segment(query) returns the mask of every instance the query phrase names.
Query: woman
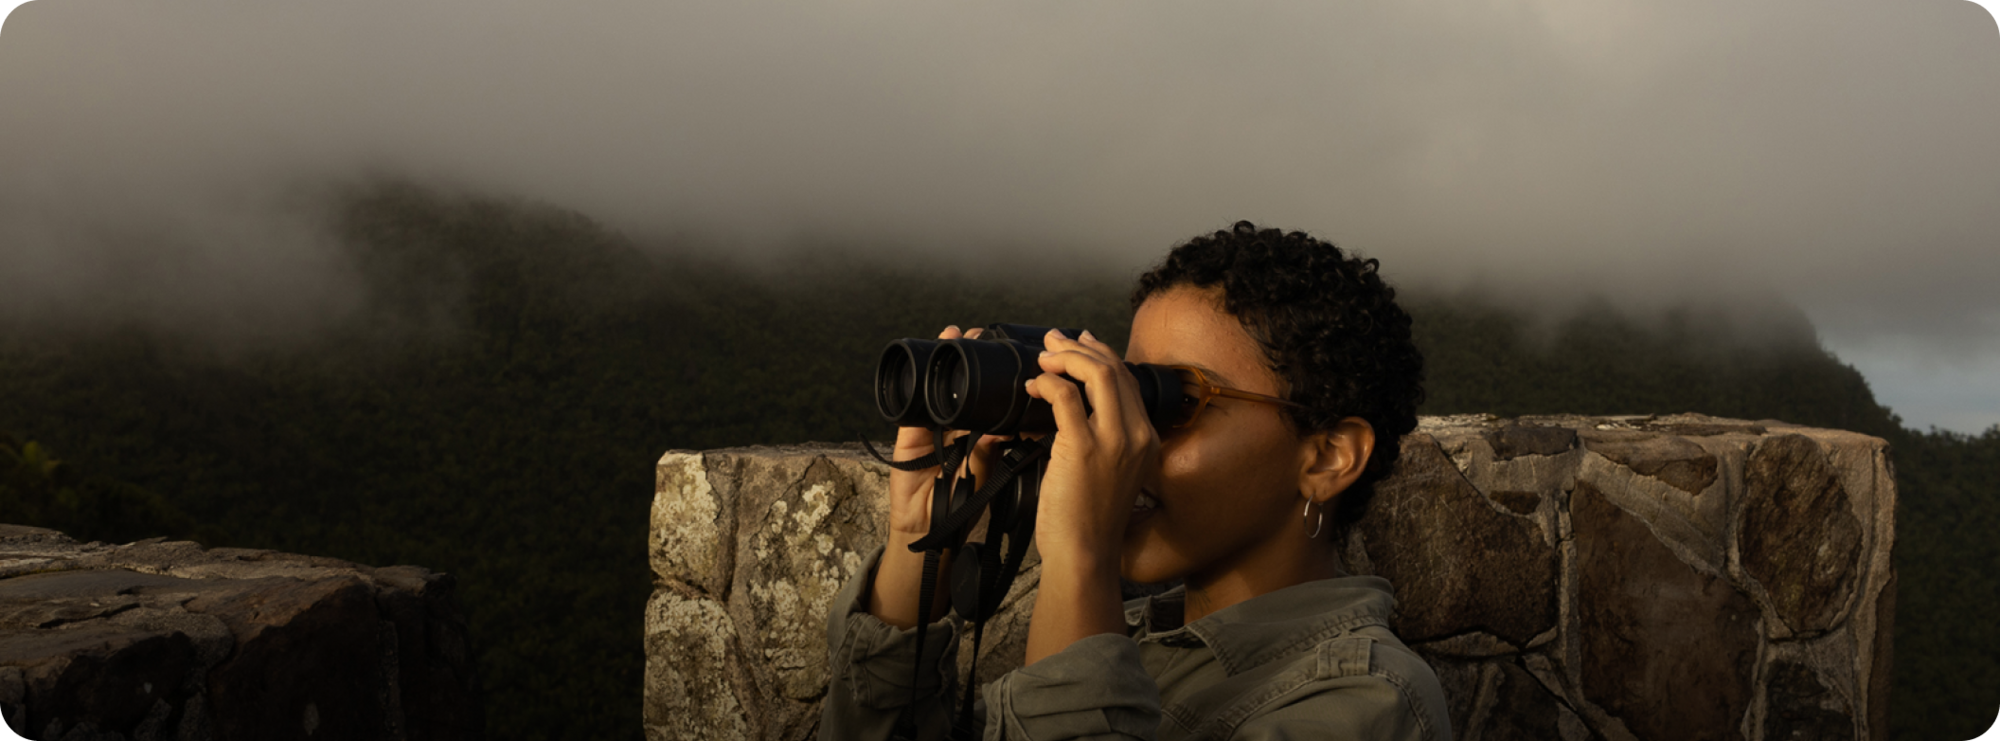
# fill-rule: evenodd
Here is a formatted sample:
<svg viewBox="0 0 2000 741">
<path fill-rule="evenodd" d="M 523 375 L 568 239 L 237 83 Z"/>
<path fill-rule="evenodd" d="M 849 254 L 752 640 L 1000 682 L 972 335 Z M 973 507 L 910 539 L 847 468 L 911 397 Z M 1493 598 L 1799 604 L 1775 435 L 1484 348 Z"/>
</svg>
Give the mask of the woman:
<svg viewBox="0 0 2000 741">
<path fill-rule="evenodd" d="M 1126 361 L 1184 367 L 1186 422 L 1162 433 L 1147 422 L 1134 381 L 1111 348 L 1088 334 L 1075 341 L 1051 332 L 1028 392 L 1052 404 L 1059 429 L 1042 484 L 1035 539 L 1043 564 L 1022 667 L 985 686 L 980 709 L 987 738 L 1051 740 L 1077 738 L 1393 739 L 1450 740 L 1444 696 L 1431 669 L 1390 632 L 1391 586 L 1381 578 L 1344 575 L 1336 554 L 1345 530 L 1363 511 L 1373 485 L 1395 465 L 1400 437 L 1414 428 L 1423 364 L 1410 338 L 1410 322 L 1371 261 L 1348 257 L 1330 243 L 1242 223 L 1177 247 L 1138 284 Z M 933 471 L 892 473 L 890 540 L 835 600 L 829 620 L 830 684 L 822 719 L 821 738 L 887 738 L 913 696 L 910 681 L 922 557 L 907 546 L 927 532 Z M 956 619 L 940 604 L 931 616 L 913 718 L 920 738 L 943 738 L 955 675 Z M 1183 579 L 1184 588 L 1121 605 L 1119 576 L 1144 584 Z M 933 438 L 921 428 L 903 429 L 895 458 L 906 461 L 930 453 Z"/>
</svg>

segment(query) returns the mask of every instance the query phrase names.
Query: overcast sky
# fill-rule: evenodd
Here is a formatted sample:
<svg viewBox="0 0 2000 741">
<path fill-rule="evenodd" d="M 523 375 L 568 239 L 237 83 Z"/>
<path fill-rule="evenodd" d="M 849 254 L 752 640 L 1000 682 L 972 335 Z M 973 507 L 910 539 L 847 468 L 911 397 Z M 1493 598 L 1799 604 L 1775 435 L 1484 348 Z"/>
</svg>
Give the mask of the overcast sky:
<svg viewBox="0 0 2000 741">
<path fill-rule="evenodd" d="M 1878 396 L 1912 423 L 1974 432 L 2000 421 L 2000 26 L 1967 0 L 1320 0 L 1312 2 L 778 2 L 37 0 L 17 9 L 0 32 L 0 308 L 29 314 L 94 310 L 249 328 L 338 311 L 354 301 L 336 252 L 312 224 L 313 188 L 372 173 L 401 175 L 572 207 L 632 235 L 725 234 L 743 254 L 778 254 L 789 239 L 818 234 L 947 253 L 1019 245 L 1075 252 L 1077 263 L 1135 269 L 1178 240 L 1243 218 L 1309 231 L 1383 260 L 1386 275 L 1407 285 L 1496 287 L 1531 303 L 1594 289 L 1640 304 L 1686 298 L 1750 304 L 1771 295 L 1803 306 L 1832 350 L 1867 374 Z"/>
</svg>

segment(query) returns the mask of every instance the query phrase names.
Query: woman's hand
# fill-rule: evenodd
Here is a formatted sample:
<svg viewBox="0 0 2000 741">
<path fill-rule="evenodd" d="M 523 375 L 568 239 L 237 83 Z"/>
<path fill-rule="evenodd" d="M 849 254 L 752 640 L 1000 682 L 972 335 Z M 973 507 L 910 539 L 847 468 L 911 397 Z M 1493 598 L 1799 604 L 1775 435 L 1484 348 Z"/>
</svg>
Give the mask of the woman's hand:
<svg viewBox="0 0 2000 741">
<path fill-rule="evenodd" d="M 908 472 L 891 469 L 889 531 L 885 548 L 869 598 L 868 611 L 891 626 L 908 630 L 917 624 L 923 555 L 909 550 L 909 546 L 929 533 L 934 482 L 941 470 L 936 467 Z M 922 427 L 901 427 L 891 460 L 904 461 L 921 458 L 934 450 L 933 431 Z M 950 609 L 949 581 L 951 552 L 947 550 L 941 560 L 931 613 L 926 622 L 942 618 Z M 975 445 L 972 457 L 961 470 L 964 474 L 983 478 L 996 438 L 988 436 Z M 945 328 L 938 339 L 978 338 L 982 330 L 977 328 L 962 334 L 957 326 Z M 947 434 L 948 444 L 968 433 L 953 432 Z"/>
<path fill-rule="evenodd" d="M 1029 630 L 1026 661 L 1031 664 L 1093 634 L 1124 632 L 1118 579 L 1124 532 L 1144 474 L 1158 454 L 1159 440 L 1144 411 L 1135 380 L 1111 348 L 1087 333 L 1073 341 L 1053 331 L 1045 339 L 1046 352 L 1039 359 L 1044 374 L 1028 382 L 1027 392 L 1052 404 L 1058 430 L 1041 487 L 1035 535 L 1043 563 L 1040 587 Z"/>
<path fill-rule="evenodd" d="M 1045 339 L 1046 352 L 1039 358 L 1044 374 L 1029 381 L 1027 392 L 1052 404 L 1058 430 L 1043 483 L 1035 536 L 1045 559 L 1051 550 L 1108 557 L 1115 567 L 1131 509 L 1139 493 L 1143 472 L 1158 454 L 1159 440 L 1147 416 L 1134 378 L 1111 348 L 1086 332 L 1076 341 L 1052 331 Z M 1082 389 L 1063 375 L 1082 382 Z"/>
</svg>

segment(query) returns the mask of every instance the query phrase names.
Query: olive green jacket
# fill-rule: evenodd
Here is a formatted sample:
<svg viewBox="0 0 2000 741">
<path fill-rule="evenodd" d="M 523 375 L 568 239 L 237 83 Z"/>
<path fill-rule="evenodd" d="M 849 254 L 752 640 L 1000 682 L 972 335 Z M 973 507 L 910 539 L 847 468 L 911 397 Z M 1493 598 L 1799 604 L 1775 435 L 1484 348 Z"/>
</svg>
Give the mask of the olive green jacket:
<svg viewBox="0 0 2000 741">
<path fill-rule="evenodd" d="M 1094 635 L 986 685 L 974 709 L 988 740 L 1171 739 L 1451 741 L 1445 698 L 1433 670 L 1387 628 L 1394 602 L 1388 581 L 1363 575 L 1308 582 L 1260 595 L 1182 626 L 1183 589 L 1126 603 L 1127 635 Z M 911 701 L 915 630 L 896 630 L 866 612 L 866 599 L 881 552 L 879 548 L 833 601 L 828 620 L 829 686 L 822 712 L 820 739 L 831 741 L 888 739 L 901 710 Z M 916 709 L 920 739 L 942 739 L 949 725 L 947 696 L 956 702 L 958 635 L 968 626 L 954 614 L 928 627 Z"/>
</svg>

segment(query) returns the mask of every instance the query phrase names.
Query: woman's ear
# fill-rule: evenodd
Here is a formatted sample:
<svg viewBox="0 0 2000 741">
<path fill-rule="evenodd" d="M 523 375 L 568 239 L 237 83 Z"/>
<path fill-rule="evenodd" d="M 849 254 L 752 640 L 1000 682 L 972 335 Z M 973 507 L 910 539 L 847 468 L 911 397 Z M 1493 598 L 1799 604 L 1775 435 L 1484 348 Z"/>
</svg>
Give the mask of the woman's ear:
<svg viewBox="0 0 2000 741">
<path fill-rule="evenodd" d="M 1303 463 L 1299 487 L 1304 496 L 1321 505 L 1330 505 L 1333 499 L 1352 485 L 1365 471 L 1375 443 L 1375 435 L 1371 424 L 1357 416 L 1341 419 L 1332 429 L 1311 434 L 1304 440 Z"/>
</svg>

